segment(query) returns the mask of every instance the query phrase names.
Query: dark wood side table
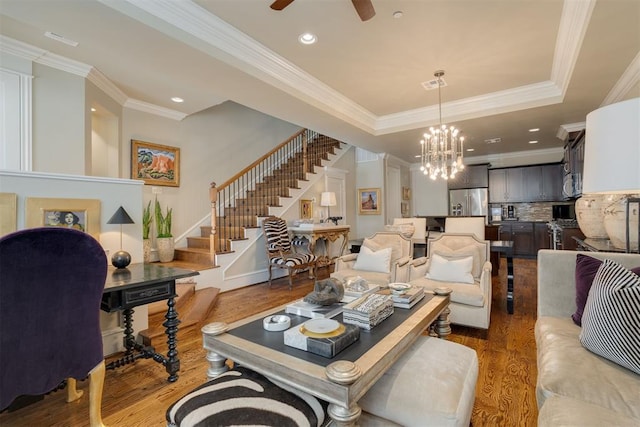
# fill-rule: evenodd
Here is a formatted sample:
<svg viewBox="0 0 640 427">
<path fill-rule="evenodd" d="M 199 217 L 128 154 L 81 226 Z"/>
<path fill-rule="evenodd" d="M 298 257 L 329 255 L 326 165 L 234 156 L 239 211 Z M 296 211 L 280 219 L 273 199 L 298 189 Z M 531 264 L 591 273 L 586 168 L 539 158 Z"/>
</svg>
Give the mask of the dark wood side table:
<svg viewBox="0 0 640 427">
<path fill-rule="evenodd" d="M 513 241 L 496 240 L 490 242 L 490 252 L 504 253 L 507 261 L 507 310 L 509 314 L 513 314 L 514 308 L 514 282 L 513 259 Z"/>
<path fill-rule="evenodd" d="M 122 311 L 124 316 L 124 345 L 126 350 L 123 357 L 108 364 L 106 369 L 113 369 L 131 363 L 140 358 L 151 358 L 155 361 L 164 365 L 166 370 L 169 374 L 168 381 L 173 382 L 177 381 L 180 364 L 178 356 L 176 335 L 179 323 L 178 314 L 175 308 L 176 287 L 175 283 L 177 279 L 198 275 L 197 271 L 162 266 L 155 264 L 145 264 L 139 263 L 130 265 L 126 268 L 122 269 L 109 268 L 101 303 L 101 310 L 108 312 Z M 156 352 L 152 346 L 143 346 L 135 341 L 132 325 L 133 307 L 167 299 L 167 308 L 166 320 L 163 324 L 166 330 L 168 349 L 166 357 Z"/>
</svg>

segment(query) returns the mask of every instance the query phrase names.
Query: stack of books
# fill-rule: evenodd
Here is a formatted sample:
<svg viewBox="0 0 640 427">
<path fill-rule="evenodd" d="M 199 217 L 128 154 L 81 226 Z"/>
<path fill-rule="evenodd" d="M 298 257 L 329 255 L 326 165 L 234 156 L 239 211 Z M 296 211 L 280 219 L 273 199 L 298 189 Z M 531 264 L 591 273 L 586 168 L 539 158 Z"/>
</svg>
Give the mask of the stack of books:
<svg viewBox="0 0 640 427">
<path fill-rule="evenodd" d="M 346 305 L 343 312 L 343 322 L 346 324 L 352 324 L 366 330 L 370 330 L 387 318 L 393 313 L 394 309 L 393 301 L 389 295 L 384 295 L 377 293 L 364 296 Z"/>
<path fill-rule="evenodd" d="M 423 288 L 419 286 L 413 286 L 407 290 L 407 292 L 401 295 L 392 294 L 393 303 L 394 307 L 407 309 L 411 308 L 425 297 L 425 293 Z"/>
</svg>

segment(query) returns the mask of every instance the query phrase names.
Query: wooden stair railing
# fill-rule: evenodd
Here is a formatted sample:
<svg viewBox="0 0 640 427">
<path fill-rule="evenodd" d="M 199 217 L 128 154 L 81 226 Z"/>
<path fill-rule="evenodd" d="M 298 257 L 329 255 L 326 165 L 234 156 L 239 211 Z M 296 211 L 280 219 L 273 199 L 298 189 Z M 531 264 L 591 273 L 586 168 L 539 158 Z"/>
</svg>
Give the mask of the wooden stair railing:
<svg viewBox="0 0 640 427">
<path fill-rule="evenodd" d="M 298 188 L 298 181 L 306 180 L 306 173 L 314 173 L 314 166 L 322 166 L 322 160 L 327 160 L 334 149 L 340 147 L 340 142 L 331 138 L 306 129 L 298 132 L 249 165 L 219 186 L 212 182 L 209 190 L 211 206 L 210 249 L 211 260 L 214 264 L 216 253 L 231 252 L 231 241 L 244 239 L 244 228 L 258 228 L 258 218 L 269 215 L 268 207 L 278 205 L 280 197 L 290 197 L 289 189 Z"/>
</svg>

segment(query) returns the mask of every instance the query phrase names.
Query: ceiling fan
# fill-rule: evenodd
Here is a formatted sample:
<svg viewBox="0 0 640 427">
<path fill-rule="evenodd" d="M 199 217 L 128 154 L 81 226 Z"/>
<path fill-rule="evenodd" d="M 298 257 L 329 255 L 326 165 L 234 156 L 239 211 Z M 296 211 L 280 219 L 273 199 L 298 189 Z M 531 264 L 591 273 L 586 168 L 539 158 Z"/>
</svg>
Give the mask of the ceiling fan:
<svg viewBox="0 0 640 427">
<path fill-rule="evenodd" d="M 372 4 L 372 0 L 351 0 L 356 10 L 362 21 L 367 21 L 375 16 L 375 11 Z M 276 0 L 269 6 L 275 10 L 282 10 L 295 0 Z"/>
</svg>

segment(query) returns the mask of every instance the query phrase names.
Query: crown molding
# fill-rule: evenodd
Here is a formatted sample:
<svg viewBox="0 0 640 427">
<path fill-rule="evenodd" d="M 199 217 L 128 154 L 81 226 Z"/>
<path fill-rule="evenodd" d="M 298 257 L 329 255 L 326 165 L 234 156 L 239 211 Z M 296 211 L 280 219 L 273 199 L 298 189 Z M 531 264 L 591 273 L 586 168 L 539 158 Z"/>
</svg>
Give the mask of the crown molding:
<svg viewBox="0 0 640 427">
<path fill-rule="evenodd" d="M 579 55 L 580 51 L 596 1 L 597 0 L 564 0 L 563 7 L 556 42 L 552 67 L 551 72 L 551 80 L 560 88 L 563 98 L 565 94 L 572 74 Z"/>
<path fill-rule="evenodd" d="M 636 84 L 640 83 L 640 51 L 627 68 L 621 77 L 608 94 L 601 105 L 601 107 L 624 100 L 625 98 Z"/>
<path fill-rule="evenodd" d="M 95 68 L 92 68 L 86 78 L 121 105 L 124 105 L 127 100 L 128 100 L 128 96 L 123 92 L 110 80 L 101 72 Z"/>
<path fill-rule="evenodd" d="M 175 120 L 180 121 L 184 119 L 187 115 L 187 114 L 174 110 L 158 106 L 153 104 L 138 100 L 128 98 L 123 104 L 124 107 L 140 111 Z"/>
<path fill-rule="evenodd" d="M 556 137 L 565 142 L 571 132 L 580 131 L 586 128 L 586 122 L 576 122 L 578 123 L 566 124 L 560 126 L 556 135 Z"/>
</svg>

